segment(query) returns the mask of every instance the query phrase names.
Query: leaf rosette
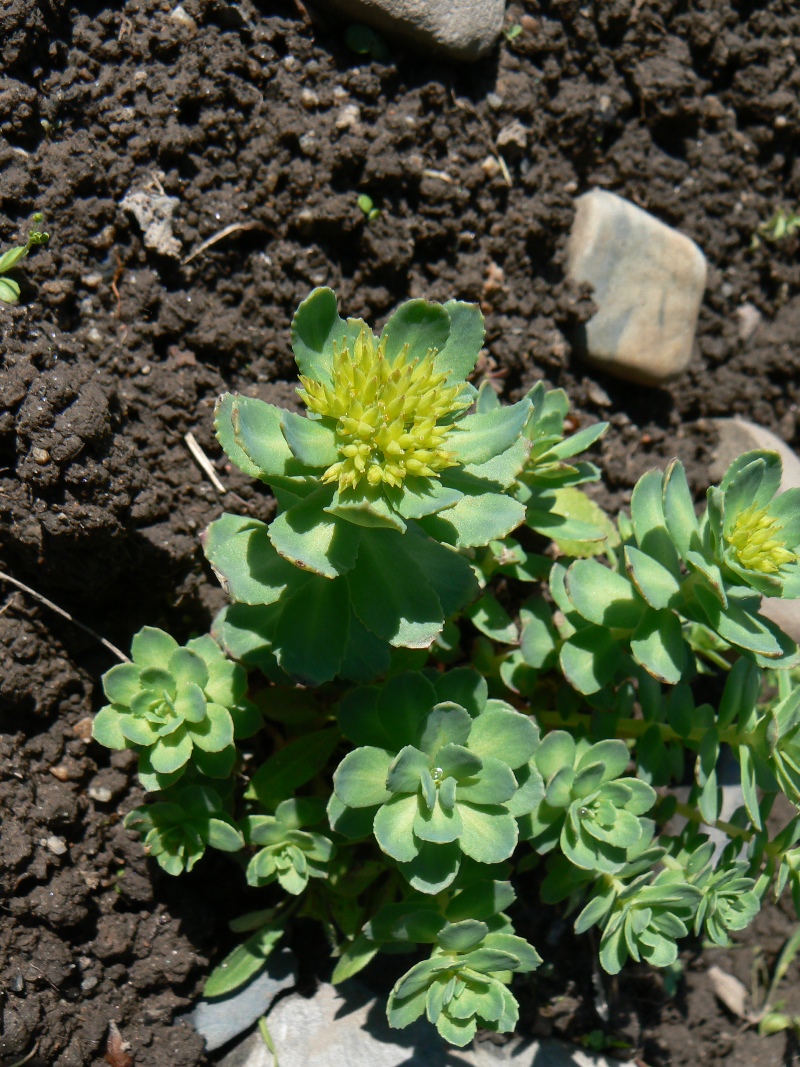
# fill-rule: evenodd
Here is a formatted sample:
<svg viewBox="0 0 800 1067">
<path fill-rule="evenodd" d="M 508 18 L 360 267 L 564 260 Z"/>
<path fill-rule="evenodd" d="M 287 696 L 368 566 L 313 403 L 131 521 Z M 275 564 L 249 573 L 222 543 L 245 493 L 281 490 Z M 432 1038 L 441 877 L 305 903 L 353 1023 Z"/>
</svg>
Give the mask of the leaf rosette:
<svg viewBox="0 0 800 1067">
<path fill-rule="evenodd" d="M 304 891 L 310 878 L 327 878 L 328 864 L 335 850 L 330 838 L 323 834 L 307 829 L 321 821 L 326 813 L 324 803 L 313 798 L 294 798 L 278 804 L 274 816 L 258 814 L 247 816 L 243 821 L 247 843 L 261 847 L 250 860 L 246 872 L 248 885 L 261 886 L 277 881 L 285 891 L 296 896 Z"/>
<path fill-rule="evenodd" d="M 191 870 L 203 855 L 207 846 L 228 852 L 236 852 L 244 847 L 244 838 L 233 820 L 224 810 L 222 800 L 214 790 L 204 786 L 190 785 L 168 791 L 163 800 L 131 811 L 124 819 L 125 827 L 139 832 L 146 852 L 155 858 L 163 870 L 172 875 Z"/>
<path fill-rule="evenodd" d="M 521 820 L 521 831 L 539 852 L 547 852 L 558 844 L 569 861 L 581 869 L 615 875 L 624 869 L 630 857 L 652 834 L 651 822 L 641 817 L 655 804 L 656 794 L 653 788 L 637 778 L 621 777 L 631 759 L 627 746 L 621 740 L 607 740 L 591 745 L 585 740 L 576 741 L 568 732 L 555 730 L 541 741 L 531 761 L 534 774 L 541 776 L 544 786 L 542 798 L 530 813 Z"/>
<path fill-rule="evenodd" d="M 653 878 L 647 873 L 621 888 L 612 884 L 592 899 L 575 921 L 575 930 L 579 935 L 598 923 L 603 925 L 600 947 L 600 963 L 609 974 L 618 974 L 629 956 L 637 962 L 643 961 L 655 967 L 667 967 L 677 959 L 678 951 L 677 941 L 687 936 L 702 898 L 700 890 L 686 882 L 683 872 L 667 870 Z"/>
<path fill-rule="evenodd" d="M 516 817 L 531 809 L 539 793 L 514 775 L 515 769 L 525 768 L 538 743 L 538 730 L 528 718 L 500 701 L 486 699 L 485 682 L 467 668 L 429 680 L 424 675 L 407 673 L 393 678 L 381 689 L 370 687 L 353 690 L 342 703 L 339 713 L 340 727 L 349 739 L 360 745 L 344 758 L 334 776 L 334 794 L 328 807 L 332 828 L 355 838 L 372 833 L 383 852 L 394 859 L 414 889 L 434 895 L 454 882 L 464 855 L 484 864 L 500 863 L 512 855 L 518 839 Z"/>
<path fill-rule="evenodd" d="M 334 292 L 317 288 L 299 307 L 292 324 L 292 342 L 300 374 L 299 395 L 308 412 L 305 416 L 247 397 L 225 394 L 218 403 L 216 433 L 227 454 L 245 473 L 272 486 L 280 512 L 270 525 L 226 514 L 208 528 L 205 552 L 229 592 L 240 620 L 256 619 L 282 670 L 305 683 L 318 684 L 337 675 L 364 682 L 386 671 L 391 647 L 428 648 L 441 631 L 446 617 L 473 600 L 479 589 L 468 562 L 455 550 L 476 547 L 505 536 L 524 521 L 525 507 L 508 493 L 522 467 L 530 444 L 521 434 L 531 408 L 530 399 L 495 411 L 466 414 L 476 394 L 466 378 L 473 368 L 483 341 L 483 319 L 477 307 L 453 300 L 441 306 L 416 299 L 399 307 L 377 337 L 362 320 L 340 318 Z M 265 622 L 264 606 L 272 607 Z"/>
<path fill-rule="evenodd" d="M 511 1032 L 518 1022 L 518 1004 L 507 987 L 513 974 L 531 972 L 542 963 L 539 954 L 523 939 L 513 934 L 491 932 L 485 922 L 469 919 L 446 925 L 439 931 L 431 957 L 415 965 L 394 986 L 388 999 L 387 1013 L 390 1026 L 397 1029 L 407 1026 L 425 1014 L 444 1039 L 460 1048 L 467 1045 L 475 1035 L 478 1027 L 496 1032 Z"/>
<path fill-rule="evenodd" d="M 113 749 L 133 748 L 140 753 L 139 774 L 145 789 L 156 791 L 174 784 L 191 764 L 210 777 L 227 777 L 236 759 L 234 736 L 247 737 L 258 729 L 262 720 L 256 708 L 244 699 L 247 683 L 244 668 L 229 661 L 214 640 L 208 635 L 192 640 L 183 648 L 163 630 L 145 626 L 132 640 L 132 663 L 118 664 L 103 676 L 104 693 L 110 702 L 97 713 L 93 725 L 93 738 Z"/>
</svg>

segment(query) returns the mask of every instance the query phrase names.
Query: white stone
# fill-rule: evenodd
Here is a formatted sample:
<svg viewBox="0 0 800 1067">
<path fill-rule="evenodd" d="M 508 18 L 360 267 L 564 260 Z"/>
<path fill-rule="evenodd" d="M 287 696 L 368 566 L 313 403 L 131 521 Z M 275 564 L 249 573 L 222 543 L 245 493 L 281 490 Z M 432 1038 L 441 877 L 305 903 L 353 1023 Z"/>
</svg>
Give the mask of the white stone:
<svg viewBox="0 0 800 1067">
<path fill-rule="evenodd" d="M 800 488 L 800 458 L 782 439 L 763 427 L 738 417 L 712 420 L 720 436 L 709 473 L 711 483 L 719 483 L 730 463 L 742 453 L 756 449 L 764 449 L 778 452 L 781 457 L 783 469 L 780 491 L 784 492 L 791 488 Z M 775 623 L 797 642 L 800 643 L 800 601 L 777 598 L 763 598 L 761 608 L 762 614 Z"/>
<path fill-rule="evenodd" d="M 386 36 L 390 44 L 397 36 L 428 50 L 441 51 L 455 59 L 472 60 L 483 56 L 493 48 L 501 34 L 506 0 L 448 0 L 447 4 L 439 0 L 323 0 L 350 21 L 367 24 Z"/>
<path fill-rule="evenodd" d="M 164 255 L 176 258 L 180 257 L 182 250 L 181 242 L 174 236 L 172 229 L 172 217 L 180 202 L 177 198 L 144 190 L 128 193 L 121 203 L 122 209 L 131 212 L 142 230 L 145 247 Z"/>
<path fill-rule="evenodd" d="M 735 313 L 737 321 L 737 330 L 740 341 L 747 342 L 752 336 L 758 328 L 762 319 L 761 313 L 756 306 L 749 302 L 745 302 L 736 309 Z"/>
<path fill-rule="evenodd" d="M 205 1039 L 207 1052 L 217 1049 L 250 1028 L 260 1017 L 266 1013 L 279 993 L 295 986 L 294 957 L 289 949 L 274 952 L 270 957 L 267 968 L 255 979 L 229 996 L 211 1001 L 201 1000 L 191 1012 L 177 1017 L 176 1021 L 189 1021 Z"/>
<path fill-rule="evenodd" d="M 309 1000 L 293 993 L 277 1003 L 267 1017 L 267 1025 L 279 1067 L 402 1067 L 552 1067 L 612 1067 L 606 1058 L 595 1057 L 556 1041 L 532 1042 L 515 1038 L 500 1047 L 485 1041 L 463 1049 L 448 1046 L 424 1018 L 401 1031 L 388 1028 L 384 1005 L 369 994 L 363 986 L 353 981 L 336 988 L 324 983 Z M 256 1032 L 220 1062 L 219 1067 L 274 1067 L 273 1055 L 266 1047 L 260 1033 Z"/>
<path fill-rule="evenodd" d="M 579 198 L 568 247 L 568 276 L 576 283 L 590 283 L 598 310 L 586 325 L 586 353 L 590 360 L 614 375 L 646 384 L 659 384 L 678 376 L 689 363 L 707 272 L 705 256 L 693 241 L 627 200 L 597 188 Z"/>
</svg>

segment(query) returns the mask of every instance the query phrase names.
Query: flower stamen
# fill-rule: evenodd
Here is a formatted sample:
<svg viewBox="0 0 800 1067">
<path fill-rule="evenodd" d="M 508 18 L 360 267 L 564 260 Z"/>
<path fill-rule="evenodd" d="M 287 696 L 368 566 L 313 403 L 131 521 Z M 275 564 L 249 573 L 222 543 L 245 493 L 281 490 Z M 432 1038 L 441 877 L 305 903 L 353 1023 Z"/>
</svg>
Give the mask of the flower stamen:
<svg viewBox="0 0 800 1067">
<path fill-rule="evenodd" d="M 796 553 L 787 548 L 786 541 L 780 536 L 783 529 L 781 522 L 770 514 L 768 507 L 759 508 L 753 503 L 737 515 L 730 535 L 726 538 L 733 551 L 739 565 L 745 569 L 768 574 L 777 574 L 783 566 L 794 561 L 798 558 Z"/>
<path fill-rule="evenodd" d="M 439 420 L 469 407 L 469 401 L 459 400 L 461 385 L 444 386 L 448 374 L 435 371 L 436 350 L 431 348 L 423 359 L 408 360 L 408 344 L 391 363 L 386 357 L 386 337 L 377 344 L 370 330 L 364 326 L 353 344 L 334 342 L 333 387 L 301 375 L 299 394 L 309 411 L 322 417 L 336 419 L 336 441 L 341 458 L 322 474 L 322 482 L 338 481 L 339 492 L 355 488 L 364 480 L 372 488 L 380 486 L 400 487 L 407 476 L 438 477 L 441 471 L 456 464 L 455 456 L 445 448 L 446 437 L 454 428 L 451 424 L 439 425 Z"/>
</svg>

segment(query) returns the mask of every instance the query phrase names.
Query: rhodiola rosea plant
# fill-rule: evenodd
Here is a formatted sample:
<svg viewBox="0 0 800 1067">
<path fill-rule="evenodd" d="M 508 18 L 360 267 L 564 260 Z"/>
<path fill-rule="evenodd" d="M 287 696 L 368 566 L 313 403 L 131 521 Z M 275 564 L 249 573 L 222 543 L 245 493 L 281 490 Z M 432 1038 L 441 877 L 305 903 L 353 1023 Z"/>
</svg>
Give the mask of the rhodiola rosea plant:
<svg viewBox="0 0 800 1067">
<path fill-rule="evenodd" d="M 724 944 L 754 918 L 767 894 L 790 887 L 800 912 L 800 811 L 770 837 L 766 824 L 778 794 L 800 809 L 800 653 L 791 639 L 759 613 L 761 595 L 796 597 L 800 591 L 800 489 L 780 493 L 780 459 L 768 450 L 748 453 L 733 463 L 698 514 L 681 463 L 645 474 L 633 490 L 629 515 L 608 516 L 578 487 L 598 479 L 599 470 L 580 456 L 605 430 L 599 423 L 564 436 L 569 401 L 541 384 L 512 406 L 468 382 L 483 341 L 482 317 L 469 303 L 411 301 L 394 312 L 378 336 L 362 320 L 341 319 L 333 292 L 321 288 L 300 305 L 291 328 L 303 414 L 228 393 L 220 399 L 215 420 L 220 444 L 242 471 L 269 485 L 278 507 L 271 523 L 226 514 L 207 529 L 204 550 L 231 598 L 211 632 L 181 646 L 162 631 L 147 627 L 133 639 L 133 662 L 113 668 L 103 679 L 108 702 L 94 721 L 97 741 L 138 752 L 140 777 L 153 799 L 126 818 L 155 860 L 171 875 L 193 868 L 209 847 L 233 853 L 244 880 L 264 893 L 263 908 L 231 922 L 246 938 L 208 979 L 207 994 L 221 996 L 251 979 L 298 915 L 320 921 L 336 960 L 332 981 L 346 981 L 382 952 L 409 954 L 409 967 L 387 996 L 388 1021 L 399 1028 L 425 1015 L 447 1041 L 464 1046 L 480 1028 L 507 1033 L 519 1021 L 514 985 L 541 965 L 540 954 L 514 925 L 515 899 L 573 914 L 579 934 L 596 926 L 601 967 L 614 974 L 630 959 L 668 967 L 686 936 Z M 723 823 L 718 768 L 725 749 L 740 762 L 744 804 Z M 707 833 L 714 827 L 728 843 L 716 850 Z M 689 770 L 689 800 L 674 799 Z"/>
</svg>

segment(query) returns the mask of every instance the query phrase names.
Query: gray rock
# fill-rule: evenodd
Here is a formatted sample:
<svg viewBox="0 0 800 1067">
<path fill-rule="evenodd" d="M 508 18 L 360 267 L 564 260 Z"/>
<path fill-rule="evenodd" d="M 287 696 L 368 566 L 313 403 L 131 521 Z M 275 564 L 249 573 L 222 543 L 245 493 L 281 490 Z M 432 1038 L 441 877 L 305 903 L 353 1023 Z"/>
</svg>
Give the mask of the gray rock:
<svg viewBox="0 0 800 1067">
<path fill-rule="evenodd" d="M 448 0 L 447 4 L 439 0 L 323 0 L 352 22 L 360 22 L 371 26 L 391 40 L 398 37 L 429 50 L 444 52 L 452 58 L 460 60 L 474 60 L 486 54 L 494 47 L 501 33 L 506 0 Z"/>
<path fill-rule="evenodd" d="M 598 310 L 586 325 L 586 356 L 613 375 L 647 384 L 659 384 L 679 375 L 690 361 L 699 309 L 705 288 L 707 269 L 704 254 L 693 241 L 623 198 L 598 188 L 580 197 L 568 245 L 568 276 L 577 283 L 590 283 Z"/>
<path fill-rule="evenodd" d="M 784 492 L 791 488 L 800 488 L 800 457 L 780 438 L 765 428 L 740 417 L 712 420 L 720 436 L 709 473 L 712 484 L 720 481 L 730 463 L 742 453 L 756 449 L 765 449 L 778 452 L 784 465 L 780 490 Z M 775 623 L 797 642 L 800 643 L 800 601 L 775 598 L 764 598 L 761 607 L 762 614 Z"/>
<path fill-rule="evenodd" d="M 247 985 L 230 996 L 220 999 L 200 1001 L 191 1012 L 179 1016 L 177 1021 L 189 1021 L 206 1040 L 206 1051 L 212 1051 L 220 1047 L 250 1028 L 260 1017 L 266 1013 L 279 993 L 295 986 L 294 957 L 290 950 L 283 949 L 270 955 L 268 968 Z"/>
<path fill-rule="evenodd" d="M 422 1020 L 403 1030 L 390 1030 L 386 1019 L 384 1006 L 355 981 L 338 988 L 323 984 L 310 1000 L 293 994 L 278 1002 L 266 1020 L 280 1067 L 387 1067 L 568 1067 L 611 1067 L 610 1062 L 554 1041 L 532 1042 L 515 1038 L 501 1047 L 485 1041 L 462 1050 L 446 1045 L 432 1026 Z M 219 1067 L 273 1067 L 273 1055 L 266 1047 L 259 1033 L 255 1033 L 221 1061 Z"/>
</svg>

